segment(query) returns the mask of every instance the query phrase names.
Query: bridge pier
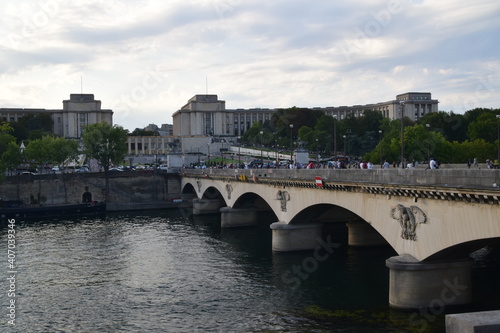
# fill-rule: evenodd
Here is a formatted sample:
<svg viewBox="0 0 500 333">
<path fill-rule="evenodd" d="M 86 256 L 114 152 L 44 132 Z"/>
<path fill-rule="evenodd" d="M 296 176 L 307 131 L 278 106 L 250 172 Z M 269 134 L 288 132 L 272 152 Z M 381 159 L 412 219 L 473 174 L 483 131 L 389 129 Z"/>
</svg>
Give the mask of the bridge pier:
<svg viewBox="0 0 500 333">
<path fill-rule="evenodd" d="M 223 205 L 223 204 L 222 200 L 218 199 L 194 199 L 193 202 L 193 214 L 196 215 L 212 214 L 219 213 L 220 209 Z"/>
<path fill-rule="evenodd" d="M 386 265 L 390 270 L 390 278 L 389 301 L 390 306 L 397 308 L 407 309 L 428 308 L 434 309 L 438 308 L 442 310 L 445 306 L 466 304 L 471 302 L 472 298 L 471 274 L 472 259 L 429 262 L 419 262 L 410 255 L 394 256 L 386 260 Z"/>
<path fill-rule="evenodd" d="M 234 227 L 253 226 L 258 224 L 257 209 L 251 208 L 239 208 L 223 207 L 220 208 L 221 218 L 221 227 Z"/>
<path fill-rule="evenodd" d="M 282 252 L 306 250 L 315 249 L 318 245 L 317 238 L 321 239 L 322 233 L 322 224 L 315 223 L 307 224 L 292 225 L 285 222 L 275 222 L 270 225 L 272 232 L 272 251 Z"/>
<path fill-rule="evenodd" d="M 364 221 L 351 221 L 346 223 L 348 230 L 348 245 L 353 246 L 373 246 L 386 245 L 387 241 L 374 229 L 371 225 Z"/>
</svg>

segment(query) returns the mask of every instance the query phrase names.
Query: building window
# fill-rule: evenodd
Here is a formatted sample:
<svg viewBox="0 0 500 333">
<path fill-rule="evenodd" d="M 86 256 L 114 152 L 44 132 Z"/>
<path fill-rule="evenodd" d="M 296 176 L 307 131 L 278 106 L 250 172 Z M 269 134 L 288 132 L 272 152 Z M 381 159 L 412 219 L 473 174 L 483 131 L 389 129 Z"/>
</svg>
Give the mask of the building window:
<svg viewBox="0 0 500 333">
<path fill-rule="evenodd" d="M 212 114 L 210 113 L 206 113 L 205 116 L 205 135 L 213 135 Z"/>
</svg>

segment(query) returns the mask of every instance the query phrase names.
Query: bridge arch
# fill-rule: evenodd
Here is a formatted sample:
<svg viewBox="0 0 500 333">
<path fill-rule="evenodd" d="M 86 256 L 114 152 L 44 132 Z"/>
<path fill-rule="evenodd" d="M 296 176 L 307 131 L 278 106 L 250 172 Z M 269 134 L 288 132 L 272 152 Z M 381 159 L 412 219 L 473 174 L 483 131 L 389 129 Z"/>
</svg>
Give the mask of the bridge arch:
<svg viewBox="0 0 500 333">
<path fill-rule="evenodd" d="M 216 199 L 221 200 L 224 204 L 225 206 L 225 200 L 222 194 L 219 190 L 219 189 L 213 186 L 209 186 L 211 187 L 206 188 L 203 193 L 201 197 L 201 199 L 207 199 L 211 200 Z"/>
<path fill-rule="evenodd" d="M 362 218 L 350 210 L 338 205 L 330 203 L 318 203 L 306 207 L 293 216 L 289 222 L 289 224 L 293 224 L 312 223 L 317 222 L 322 223 L 345 222 L 356 220 L 362 220 Z"/>
</svg>

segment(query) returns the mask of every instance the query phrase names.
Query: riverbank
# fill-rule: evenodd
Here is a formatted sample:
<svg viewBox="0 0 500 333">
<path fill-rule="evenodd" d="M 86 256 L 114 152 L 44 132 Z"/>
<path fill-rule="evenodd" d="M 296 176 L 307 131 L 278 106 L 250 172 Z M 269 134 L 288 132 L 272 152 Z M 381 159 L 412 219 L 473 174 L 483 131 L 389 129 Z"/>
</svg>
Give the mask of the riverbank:
<svg viewBox="0 0 500 333">
<path fill-rule="evenodd" d="M 1 200 L 18 200 L 26 204 L 45 205 L 77 204 L 82 202 L 82 196 L 86 188 L 91 193 L 93 201 L 105 201 L 105 179 L 103 173 L 97 173 L 79 174 L 66 174 L 24 175 L 6 177 L 5 181 L 0 184 Z M 163 209 L 177 208 L 181 192 L 179 175 L 168 173 L 151 173 L 121 172 L 111 174 L 109 181 L 110 187 L 109 197 L 107 203 L 107 211 L 130 210 Z"/>
</svg>

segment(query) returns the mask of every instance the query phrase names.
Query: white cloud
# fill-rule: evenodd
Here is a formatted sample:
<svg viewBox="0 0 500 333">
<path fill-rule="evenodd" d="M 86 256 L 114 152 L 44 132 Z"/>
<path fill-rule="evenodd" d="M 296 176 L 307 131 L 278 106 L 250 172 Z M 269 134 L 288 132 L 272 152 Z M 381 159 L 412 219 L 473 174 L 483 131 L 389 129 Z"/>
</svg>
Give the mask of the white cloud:
<svg viewBox="0 0 500 333">
<path fill-rule="evenodd" d="M 0 107 L 34 107 L 59 108 L 70 93 L 79 92 L 82 76 L 84 90 L 102 101 L 103 108 L 113 108 L 115 122 L 131 129 L 153 123 L 172 123 L 171 115 L 195 94 L 205 93 L 207 77 L 209 93 L 219 94 L 229 108 L 350 105 L 386 101 L 405 91 L 429 91 L 440 101 L 440 110 L 466 111 L 468 105 L 500 107 L 500 66 L 497 61 L 500 5 L 496 0 L 483 0 L 475 2 L 455 1 L 358 0 L 340 3 L 326 0 L 306 1 L 292 0 L 267 2 L 234 0 L 162 1 L 73 0 L 65 2 L 59 0 L 25 1 L 17 5 L 1 0 L 2 10 L 0 27 L 4 33 L 0 37 Z"/>
</svg>

